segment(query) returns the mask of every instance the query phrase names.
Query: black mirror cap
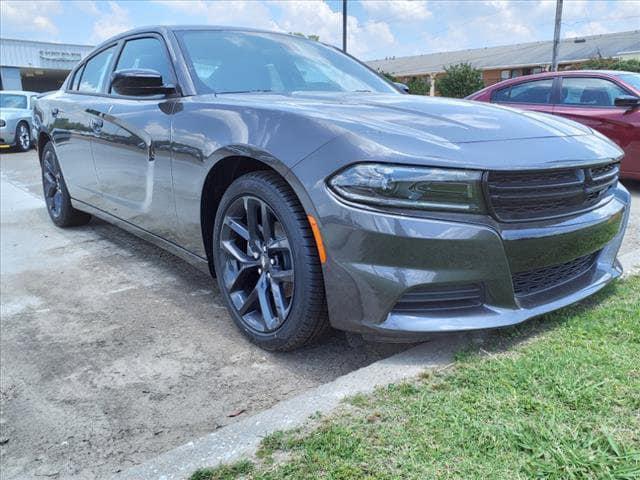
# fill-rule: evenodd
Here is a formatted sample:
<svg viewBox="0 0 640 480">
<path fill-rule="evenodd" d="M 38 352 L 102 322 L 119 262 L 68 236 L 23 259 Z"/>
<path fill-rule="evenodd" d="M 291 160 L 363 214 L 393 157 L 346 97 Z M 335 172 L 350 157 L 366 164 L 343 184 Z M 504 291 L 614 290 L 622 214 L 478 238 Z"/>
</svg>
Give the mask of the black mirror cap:
<svg viewBox="0 0 640 480">
<path fill-rule="evenodd" d="M 640 106 L 640 98 L 630 95 L 619 96 L 619 97 L 615 98 L 614 103 L 615 106 L 620 107 L 634 108 Z"/>
<path fill-rule="evenodd" d="M 409 93 L 409 88 L 406 84 L 399 82 L 394 82 L 395 87 L 397 88 L 404 93 L 407 94 Z"/>
<path fill-rule="evenodd" d="M 111 79 L 111 88 L 116 94 L 127 96 L 138 96 L 167 95 L 174 94 L 177 90 L 175 86 L 171 85 L 165 85 L 161 74 L 155 70 L 147 69 L 124 69 L 113 72 Z"/>
</svg>

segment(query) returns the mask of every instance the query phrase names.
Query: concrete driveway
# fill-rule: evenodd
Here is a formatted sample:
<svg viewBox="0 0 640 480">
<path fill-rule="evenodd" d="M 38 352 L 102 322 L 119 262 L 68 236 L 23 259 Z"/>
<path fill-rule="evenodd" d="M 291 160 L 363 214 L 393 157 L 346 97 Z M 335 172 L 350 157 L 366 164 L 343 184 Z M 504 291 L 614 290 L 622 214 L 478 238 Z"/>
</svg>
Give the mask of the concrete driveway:
<svg viewBox="0 0 640 480">
<path fill-rule="evenodd" d="M 233 325 L 221 303 L 211 278 L 171 255 L 105 223 L 94 220 L 87 226 L 66 231 L 53 227 L 44 209 L 36 156 L 34 151 L 25 154 L 5 153 L 0 157 L 1 184 L 1 272 L 2 320 L 0 324 L 0 450 L 2 454 L 3 479 L 46 477 L 53 478 L 103 478 L 295 395 L 406 348 L 402 346 L 368 344 L 356 349 L 349 347 L 342 334 L 335 334 L 322 344 L 290 354 L 269 354 L 249 344 Z M 632 225 L 623 247 L 623 254 L 640 245 L 640 185 L 630 185 L 633 192 Z"/>
<path fill-rule="evenodd" d="M 348 345 L 343 334 L 335 334 L 319 345 L 290 354 L 268 354 L 249 343 L 236 329 L 222 305 L 212 279 L 177 258 L 104 222 L 93 220 L 88 226 L 66 230 L 58 229 L 49 221 L 41 196 L 40 174 L 35 151 L 24 154 L 4 152 L 0 159 L 1 183 L 1 285 L 2 320 L 0 325 L 1 395 L 0 436 L 3 480 L 44 475 L 53 478 L 103 478 L 181 444 L 401 350 L 407 346 L 370 344 L 354 350 Z"/>
</svg>

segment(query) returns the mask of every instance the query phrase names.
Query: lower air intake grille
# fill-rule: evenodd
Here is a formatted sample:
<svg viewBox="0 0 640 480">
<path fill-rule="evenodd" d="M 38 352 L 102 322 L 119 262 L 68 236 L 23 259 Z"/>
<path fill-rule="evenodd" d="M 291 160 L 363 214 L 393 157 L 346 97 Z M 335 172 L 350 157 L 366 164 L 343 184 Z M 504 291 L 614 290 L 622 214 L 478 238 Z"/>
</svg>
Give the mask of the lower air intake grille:
<svg viewBox="0 0 640 480">
<path fill-rule="evenodd" d="M 565 263 L 537 269 L 513 274 L 512 278 L 514 289 L 516 296 L 524 296 L 534 294 L 560 285 L 578 277 L 590 270 L 594 264 L 599 251 L 591 254 L 580 257 Z"/>
<path fill-rule="evenodd" d="M 476 284 L 466 284 L 464 285 L 434 286 L 428 285 L 413 288 L 402 296 L 393 309 L 393 313 L 408 314 L 417 314 L 445 310 L 479 307 L 483 302 L 483 290 L 481 286 Z"/>
</svg>

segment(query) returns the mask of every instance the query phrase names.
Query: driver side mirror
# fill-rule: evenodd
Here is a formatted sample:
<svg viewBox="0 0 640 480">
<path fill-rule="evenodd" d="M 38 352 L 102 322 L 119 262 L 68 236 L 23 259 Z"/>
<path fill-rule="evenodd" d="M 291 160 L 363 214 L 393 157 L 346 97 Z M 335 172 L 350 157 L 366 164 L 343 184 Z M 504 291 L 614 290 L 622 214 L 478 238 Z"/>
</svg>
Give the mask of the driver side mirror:
<svg viewBox="0 0 640 480">
<path fill-rule="evenodd" d="M 126 96 L 170 95 L 176 93 L 178 89 L 173 85 L 164 85 L 162 76 L 159 72 L 149 69 L 124 69 L 113 72 L 111 79 L 111 89 L 118 94 Z"/>
<path fill-rule="evenodd" d="M 406 84 L 399 82 L 394 82 L 395 87 L 397 88 L 404 93 L 407 94 L 409 93 L 409 88 Z"/>
<path fill-rule="evenodd" d="M 618 107 L 627 107 L 628 109 L 632 109 L 637 108 L 640 104 L 640 98 L 630 95 L 626 95 L 615 98 L 614 105 Z"/>
</svg>

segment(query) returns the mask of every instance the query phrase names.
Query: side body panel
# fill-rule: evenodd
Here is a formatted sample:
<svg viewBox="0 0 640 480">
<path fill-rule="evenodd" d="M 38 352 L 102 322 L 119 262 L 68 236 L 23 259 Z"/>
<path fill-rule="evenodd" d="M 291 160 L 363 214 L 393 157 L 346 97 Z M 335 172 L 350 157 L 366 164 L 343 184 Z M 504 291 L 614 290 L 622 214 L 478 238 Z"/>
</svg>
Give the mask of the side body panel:
<svg viewBox="0 0 640 480">
<path fill-rule="evenodd" d="M 176 215 L 173 197 L 170 144 L 171 138 L 171 116 L 174 106 L 174 101 L 125 99 L 114 97 L 103 97 L 94 107 L 94 135 L 92 141 L 92 151 L 100 192 L 100 196 L 94 206 L 150 232 L 173 241 L 176 236 Z"/>
<path fill-rule="evenodd" d="M 72 197 L 88 203 L 96 203 L 99 199 L 99 189 L 91 149 L 91 144 L 94 134 L 91 126 L 94 115 L 91 113 L 95 107 L 95 96 L 71 94 L 61 91 L 38 102 L 43 116 L 43 128 L 52 138 L 67 187 Z"/>
</svg>

